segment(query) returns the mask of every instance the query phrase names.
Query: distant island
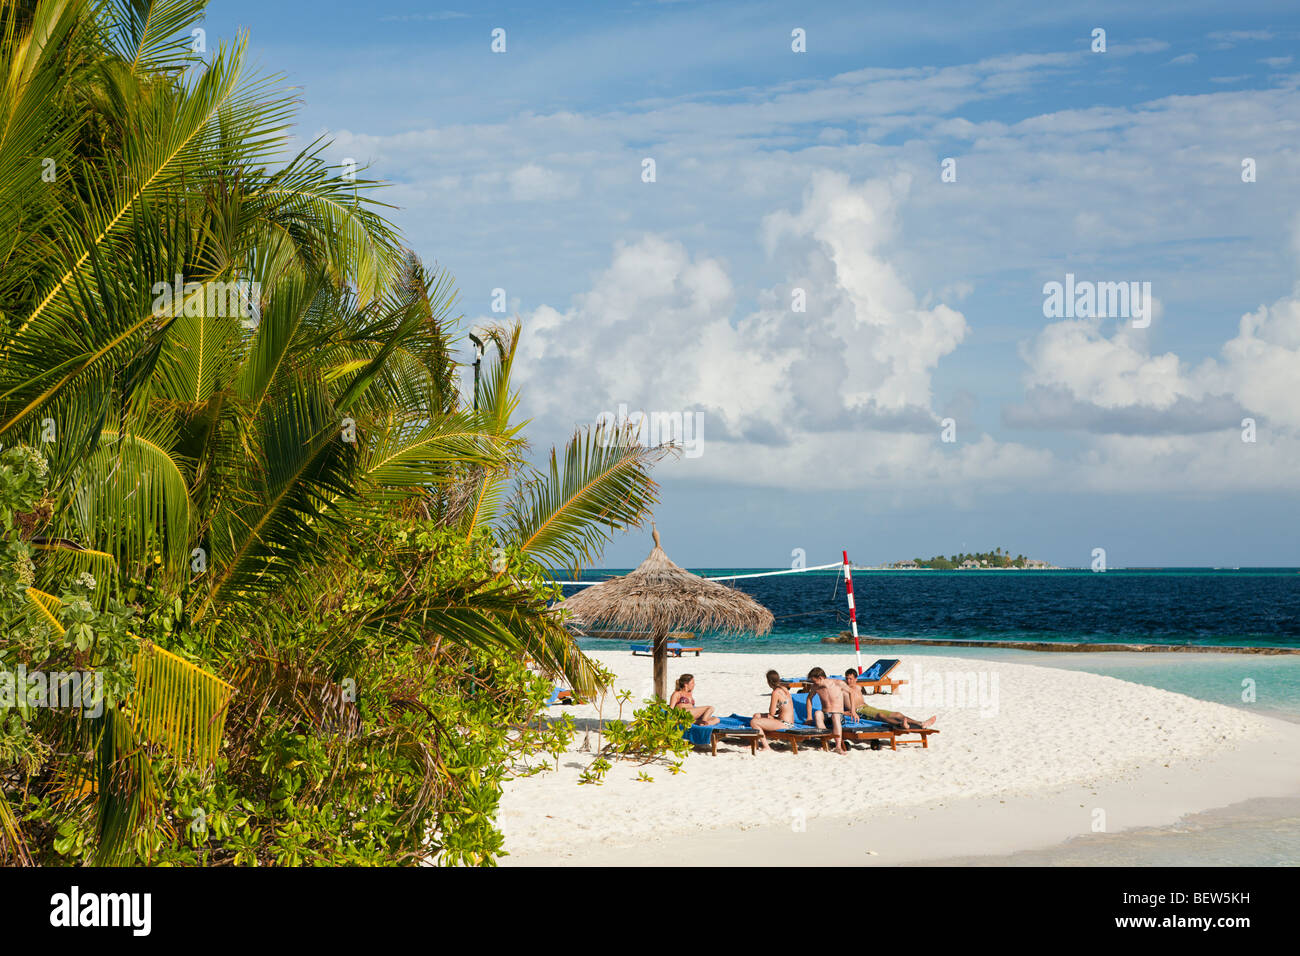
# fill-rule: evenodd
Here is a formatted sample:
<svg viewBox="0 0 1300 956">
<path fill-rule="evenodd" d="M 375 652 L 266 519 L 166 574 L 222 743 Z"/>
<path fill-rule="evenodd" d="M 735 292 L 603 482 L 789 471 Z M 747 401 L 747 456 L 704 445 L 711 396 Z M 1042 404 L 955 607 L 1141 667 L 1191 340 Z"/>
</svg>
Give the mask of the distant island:
<svg viewBox="0 0 1300 956">
<path fill-rule="evenodd" d="M 1020 569 L 1041 570 L 1060 569 L 1043 560 L 1028 558 L 1021 554 L 1013 556 L 999 547 L 990 552 L 952 554 L 948 556 L 938 555 L 928 559 L 916 558 L 868 568 L 866 570 L 965 570 Z"/>
</svg>

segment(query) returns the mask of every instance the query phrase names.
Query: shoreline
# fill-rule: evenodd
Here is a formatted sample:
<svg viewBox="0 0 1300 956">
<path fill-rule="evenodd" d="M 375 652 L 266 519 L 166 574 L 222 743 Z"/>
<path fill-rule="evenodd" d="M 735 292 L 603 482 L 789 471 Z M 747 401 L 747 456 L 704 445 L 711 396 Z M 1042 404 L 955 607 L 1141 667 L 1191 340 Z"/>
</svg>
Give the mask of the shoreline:
<svg viewBox="0 0 1300 956">
<path fill-rule="evenodd" d="M 1049 851 L 1072 839 L 1091 835 L 1098 810 L 1107 835 L 1176 824 L 1186 816 L 1261 798 L 1300 798 L 1300 725 L 1282 719 L 1090 672 L 995 660 L 918 655 L 902 664 L 918 680 L 959 671 L 1001 677 L 1001 712 L 982 716 L 973 709 L 935 707 L 941 731 L 928 750 L 854 751 L 846 757 L 814 751 L 758 753 L 722 745 L 717 756 L 691 755 L 678 778 L 655 766 L 655 784 L 633 783 L 632 766 L 616 764 L 603 787 L 578 786 L 574 780 L 593 754 L 566 753 L 558 771 L 510 783 L 501 808 L 509 865 L 763 865 L 792 853 L 828 865 L 908 864 L 948 860 L 987 862 L 1020 852 Z M 771 659 L 769 654 L 728 654 L 670 660 L 671 673 L 694 672 L 700 703 L 718 703 L 719 713 L 752 712 L 767 703 L 755 683 Z M 610 651 L 598 655 L 621 675 L 616 687 L 638 693 L 649 669 L 645 659 Z M 837 651 L 828 646 L 807 660 L 834 665 Z M 909 714 L 925 703 L 899 695 L 895 707 Z M 594 723 L 579 716 L 580 729 Z"/>
<path fill-rule="evenodd" d="M 1005 641 L 974 639 L 900 638 L 859 637 L 858 641 L 861 646 L 909 646 L 975 647 L 1063 653 L 1090 652 L 1127 652 L 1140 653 L 1161 652 L 1284 655 L 1300 654 L 1300 647 L 1289 647 L 1265 645 L 1221 645 L 1148 643 L 1136 644 L 1034 641 Z M 851 634 L 841 632 L 835 636 L 822 638 L 820 643 L 841 645 L 854 643 Z"/>
</svg>

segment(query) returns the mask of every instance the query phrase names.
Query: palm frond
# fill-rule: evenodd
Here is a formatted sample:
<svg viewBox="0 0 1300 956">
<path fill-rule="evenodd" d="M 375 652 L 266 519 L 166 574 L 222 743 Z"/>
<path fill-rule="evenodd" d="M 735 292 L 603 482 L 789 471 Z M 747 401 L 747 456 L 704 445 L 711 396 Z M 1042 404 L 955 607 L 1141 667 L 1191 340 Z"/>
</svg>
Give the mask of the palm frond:
<svg viewBox="0 0 1300 956">
<path fill-rule="evenodd" d="M 225 716 L 235 687 L 172 653 L 151 643 L 142 642 L 134 660 L 136 686 L 129 698 L 118 707 L 106 711 L 102 718 L 103 726 L 96 752 L 93 781 L 97 796 L 97 843 L 95 855 L 96 865 L 117 865 L 128 861 L 132 839 L 158 805 L 161 793 L 153 758 L 156 749 L 164 750 L 183 764 L 205 767 L 215 761 L 224 732 Z"/>
<path fill-rule="evenodd" d="M 149 433 L 120 435 L 116 430 L 103 429 L 100 444 L 86 461 L 82 470 L 74 475 L 66 501 L 69 513 L 75 515 L 86 540 L 110 542 L 117 560 L 129 566 L 156 552 L 161 554 L 168 569 L 179 570 L 189 558 L 192 505 L 189 488 L 188 466 L 170 450 L 175 437 L 168 433 L 166 420 L 156 419 Z"/>
<path fill-rule="evenodd" d="M 226 708 L 235 690 L 234 686 L 167 650 L 143 641 L 135 659 L 136 687 L 122 711 L 128 716 L 135 738 L 162 747 L 176 759 L 192 764 L 205 765 L 215 761 L 222 738 Z"/>
<path fill-rule="evenodd" d="M 190 29 L 201 20 L 208 0 L 110 0 L 105 9 L 105 19 L 109 26 L 109 38 L 112 48 L 127 63 L 132 74 L 182 70 L 194 62 Z"/>
<path fill-rule="evenodd" d="M 657 501 L 657 484 L 650 478 L 647 467 L 674 451 L 668 446 L 645 447 L 636 442 L 628 429 L 585 428 L 578 431 L 565 447 L 563 470 L 552 448 L 548 471 L 522 486 L 506 515 L 502 536 L 544 566 L 552 568 L 579 568 L 588 564 L 616 531 L 639 525 Z"/>
<path fill-rule="evenodd" d="M 0 864 L 8 866 L 31 866 L 32 862 L 20 824 L 1 788 L 0 791 Z"/>
<path fill-rule="evenodd" d="M 517 658 L 522 653 L 534 660 L 549 673 L 563 676 L 579 694 L 593 695 L 599 690 L 599 679 L 592 663 L 577 647 L 571 634 L 560 623 L 559 615 L 548 608 L 546 599 L 533 590 L 522 587 L 506 577 L 485 581 L 459 581 L 438 588 L 407 594 L 380 607 L 369 615 L 364 623 L 367 628 L 414 626 L 421 631 L 459 645 Z"/>
<path fill-rule="evenodd" d="M 62 606 L 62 602 L 59 597 L 39 590 L 33 587 L 27 587 L 26 592 L 30 606 L 35 610 L 44 622 L 55 629 L 58 634 L 62 635 L 66 632 L 57 616 L 58 611 Z"/>
</svg>

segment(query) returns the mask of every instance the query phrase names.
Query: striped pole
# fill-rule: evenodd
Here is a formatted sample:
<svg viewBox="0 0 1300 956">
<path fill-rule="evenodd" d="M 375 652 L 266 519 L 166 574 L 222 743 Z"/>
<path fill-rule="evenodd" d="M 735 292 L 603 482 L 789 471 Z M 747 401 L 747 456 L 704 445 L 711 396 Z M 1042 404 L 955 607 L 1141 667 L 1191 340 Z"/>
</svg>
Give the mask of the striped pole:
<svg viewBox="0 0 1300 956">
<path fill-rule="evenodd" d="M 849 608 L 852 631 L 854 639 L 858 670 L 861 674 L 862 662 L 861 657 L 851 574 L 851 566 L 845 549 L 843 553 L 843 567 L 846 584 L 847 599 Z"/>
</svg>

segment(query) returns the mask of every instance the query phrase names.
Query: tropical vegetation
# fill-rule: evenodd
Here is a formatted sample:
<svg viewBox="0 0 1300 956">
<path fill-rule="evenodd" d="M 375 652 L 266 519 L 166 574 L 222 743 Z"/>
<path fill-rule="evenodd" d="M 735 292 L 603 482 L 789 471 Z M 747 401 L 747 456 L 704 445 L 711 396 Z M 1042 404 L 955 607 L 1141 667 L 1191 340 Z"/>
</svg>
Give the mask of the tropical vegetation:
<svg viewBox="0 0 1300 956">
<path fill-rule="evenodd" d="M 0 0 L 0 629 L 0 814 L 0 863 L 185 865 L 491 863 L 504 851 L 495 815 L 504 779 L 541 768 L 567 745 L 572 722 L 536 719 L 556 679 L 593 695 L 608 677 L 580 653 L 552 603 L 560 595 L 548 569 L 586 566 L 615 532 L 641 523 L 657 498 L 648 468 L 663 451 L 585 429 L 533 468 L 511 380 L 519 327 L 490 328 L 482 385 L 461 386 L 454 282 L 405 247 L 373 180 L 327 161 L 324 141 L 290 151 L 294 95 L 248 67 L 244 37 L 209 48 L 201 25 L 205 0 Z"/>
</svg>

